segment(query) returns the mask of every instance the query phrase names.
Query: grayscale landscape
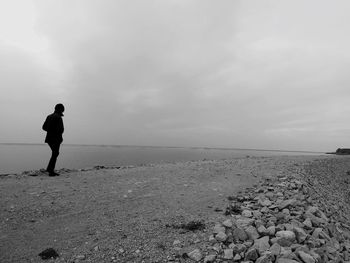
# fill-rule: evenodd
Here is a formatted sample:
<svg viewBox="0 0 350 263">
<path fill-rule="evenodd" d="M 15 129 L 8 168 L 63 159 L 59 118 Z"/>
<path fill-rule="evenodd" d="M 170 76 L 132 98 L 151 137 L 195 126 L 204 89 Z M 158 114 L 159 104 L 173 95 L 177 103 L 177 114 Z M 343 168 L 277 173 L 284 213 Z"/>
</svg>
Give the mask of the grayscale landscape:
<svg viewBox="0 0 350 263">
<path fill-rule="evenodd" d="M 192 262 L 211 263 L 350 263 L 350 161 L 350 80 L 349 73 L 350 57 L 349 16 L 350 2 L 318 0 L 251 0 L 1 0 L 0 8 L 0 263 L 32 262 L 73 263 L 83 262 L 98 263 L 188 263 Z"/>
</svg>

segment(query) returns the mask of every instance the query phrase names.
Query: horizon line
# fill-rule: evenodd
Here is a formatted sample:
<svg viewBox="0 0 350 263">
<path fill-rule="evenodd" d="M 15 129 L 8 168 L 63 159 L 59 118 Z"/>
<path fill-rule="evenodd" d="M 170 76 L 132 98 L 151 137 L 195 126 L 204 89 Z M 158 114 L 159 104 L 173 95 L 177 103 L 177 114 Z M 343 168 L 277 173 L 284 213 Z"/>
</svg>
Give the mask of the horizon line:
<svg viewBox="0 0 350 263">
<path fill-rule="evenodd" d="M 252 151 L 258 151 L 279 152 L 284 152 L 305 153 L 321 153 L 323 154 L 328 152 L 324 151 L 320 151 L 302 150 L 291 150 L 277 149 L 245 148 L 223 147 L 218 147 L 196 146 L 161 146 L 139 145 L 127 145 L 105 144 L 76 144 L 66 143 L 68 144 L 63 143 L 63 145 L 68 146 L 80 146 L 84 147 L 88 146 L 99 147 L 131 147 L 152 148 L 173 148 L 182 149 L 186 148 L 189 149 L 197 149 L 218 150 L 231 150 Z M 45 145 L 45 143 L 1 143 L 0 141 L 0 145 L 30 145 L 34 146 Z"/>
</svg>

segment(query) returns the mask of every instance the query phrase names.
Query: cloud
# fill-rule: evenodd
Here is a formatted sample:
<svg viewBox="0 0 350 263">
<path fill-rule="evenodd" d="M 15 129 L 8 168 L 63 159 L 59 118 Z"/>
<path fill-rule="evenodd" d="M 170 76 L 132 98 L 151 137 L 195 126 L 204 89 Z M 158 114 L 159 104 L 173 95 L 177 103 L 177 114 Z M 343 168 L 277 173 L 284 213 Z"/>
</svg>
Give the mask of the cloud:
<svg viewBox="0 0 350 263">
<path fill-rule="evenodd" d="M 39 62 L 37 61 L 35 57 L 20 49 L 9 46 L 0 45 L 0 69 L 0 85 L 1 89 L 0 104 L 0 118 L 2 121 L 2 127 L 0 132 L 0 136 L 3 142 L 31 142 L 35 138 L 39 139 L 40 134 L 41 120 L 38 122 L 37 118 L 43 105 L 50 105 L 51 108 L 54 100 L 50 99 L 58 94 L 58 91 L 54 89 L 46 89 L 52 76 L 50 71 Z"/>
<path fill-rule="evenodd" d="M 31 49 L 27 50 L 11 47 L 11 52 L 6 51 L 7 59 L 3 60 L 7 68 L 1 82 L 18 88 L 8 89 L 6 101 L 16 101 L 17 105 L 36 100 L 35 115 L 45 114 L 57 101 L 66 105 L 65 123 L 66 127 L 65 141 L 71 143 L 213 146 L 252 148 L 324 149 L 334 145 L 350 143 L 346 136 L 350 127 L 347 123 L 349 90 L 349 78 L 347 72 L 350 56 L 347 29 L 350 20 L 346 12 L 350 4 L 346 0 L 330 4 L 326 1 L 238 1 L 154 0 L 149 1 L 35 0 L 36 19 L 35 30 L 38 36 L 30 36 Z M 41 40 L 42 47 L 33 53 L 33 42 Z M 18 121 L 20 114 L 9 113 Z M 30 86 L 32 91 L 24 90 L 24 86 Z"/>
<path fill-rule="evenodd" d="M 205 80 L 209 79 L 229 63 L 234 54 L 226 47 L 234 42 L 236 4 L 230 1 L 225 1 L 220 5 L 216 6 L 207 1 L 169 1 L 132 2 L 128 1 L 106 1 L 98 4 L 94 1 L 77 1 L 72 6 L 71 1 L 39 2 L 40 17 L 38 29 L 48 38 L 57 57 L 70 68 L 69 77 L 70 84 L 69 100 L 75 102 L 81 99 L 80 106 L 93 120 L 101 124 L 106 122 L 131 126 L 137 128 L 161 129 L 164 124 L 187 128 L 196 125 L 198 120 L 203 120 L 206 112 L 211 110 L 210 100 L 203 97 L 202 90 L 209 87 Z M 185 112 L 187 118 L 183 118 Z"/>
</svg>

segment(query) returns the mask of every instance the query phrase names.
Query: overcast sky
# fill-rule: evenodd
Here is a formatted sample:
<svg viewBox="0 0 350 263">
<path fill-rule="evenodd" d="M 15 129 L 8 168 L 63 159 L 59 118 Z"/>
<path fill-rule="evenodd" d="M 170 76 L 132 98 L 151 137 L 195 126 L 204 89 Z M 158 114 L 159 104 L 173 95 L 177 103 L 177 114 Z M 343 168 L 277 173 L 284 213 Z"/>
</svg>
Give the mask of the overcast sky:
<svg viewBox="0 0 350 263">
<path fill-rule="evenodd" d="M 56 0 L 5 0 L 0 2 L 0 142 L 43 143 L 44 136 L 41 126 L 47 114 L 52 113 L 55 103 L 63 103 L 66 108 L 64 119 L 65 130 L 64 143 L 153 145 L 158 146 L 201 146 L 325 151 L 350 146 L 350 35 L 350 1 L 290 0 L 273 1 L 265 0 L 237 1 L 231 0 Z"/>
</svg>

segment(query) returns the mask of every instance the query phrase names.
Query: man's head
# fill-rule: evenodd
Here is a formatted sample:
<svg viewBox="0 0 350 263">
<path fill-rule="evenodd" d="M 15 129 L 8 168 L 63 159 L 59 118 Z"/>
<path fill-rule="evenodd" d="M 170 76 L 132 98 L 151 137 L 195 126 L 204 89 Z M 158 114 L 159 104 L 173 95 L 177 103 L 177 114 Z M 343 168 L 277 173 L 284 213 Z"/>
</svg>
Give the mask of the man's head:
<svg viewBox="0 0 350 263">
<path fill-rule="evenodd" d="M 57 112 L 61 114 L 62 116 L 64 111 L 65 110 L 64 105 L 60 103 L 61 104 L 57 104 L 55 107 L 55 112 Z"/>
</svg>

